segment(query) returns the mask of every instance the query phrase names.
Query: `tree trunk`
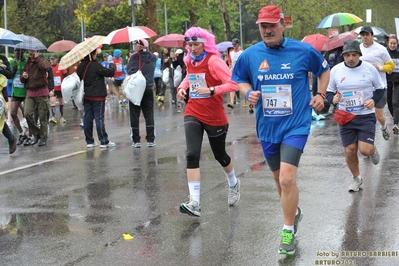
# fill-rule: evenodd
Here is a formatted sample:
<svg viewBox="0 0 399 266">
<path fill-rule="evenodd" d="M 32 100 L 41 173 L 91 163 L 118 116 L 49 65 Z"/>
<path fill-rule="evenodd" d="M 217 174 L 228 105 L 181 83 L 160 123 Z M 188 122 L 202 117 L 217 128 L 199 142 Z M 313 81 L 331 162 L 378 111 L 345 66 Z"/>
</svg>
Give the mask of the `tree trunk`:
<svg viewBox="0 0 399 266">
<path fill-rule="evenodd" d="M 190 20 L 192 26 L 198 26 L 197 24 L 198 20 L 195 10 L 191 10 L 190 8 L 189 12 L 189 16 Z"/>
<path fill-rule="evenodd" d="M 231 40 L 231 31 L 230 27 L 229 16 L 226 8 L 226 4 L 225 0 L 220 0 L 220 5 L 221 5 L 220 9 L 222 14 L 224 28 L 225 40 Z"/>
<path fill-rule="evenodd" d="M 159 33 L 157 17 L 156 13 L 156 9 L 157 5 L 156 0 L 146 0 L 145 3 L 146 8 L 144 12 L 147 24 L 146 25 L 151 29 L 157 33 Z M 155 38 L 153 40 L 149 40 L 151 41 L 151 44 L 155 39 Z"/>
</svg>

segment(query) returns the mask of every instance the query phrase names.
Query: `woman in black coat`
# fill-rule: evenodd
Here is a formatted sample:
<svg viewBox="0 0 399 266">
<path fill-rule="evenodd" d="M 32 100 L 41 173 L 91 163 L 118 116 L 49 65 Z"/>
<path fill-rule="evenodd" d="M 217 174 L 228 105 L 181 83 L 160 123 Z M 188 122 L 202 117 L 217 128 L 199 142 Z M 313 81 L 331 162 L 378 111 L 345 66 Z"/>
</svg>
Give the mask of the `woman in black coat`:
<svg viewBox="0 0 399 266">
<path fill-rule="evenodd" d="M 106 148 L 115 146 L 115 143 L 109 141 L 108 136 L 105 130 L 104 116 L 105 110 L 105 102 L 107 94 L 107 90 L 105 84 L 104 77 L 112 77 L 114 74 L 114 64 L 110 63 L 108 68 L 104 67 L 101 63 L 97 61 L 97 48 L 84 58 L 78 68 L 77 73 L 81 80 L 84 80 L 84 124 L 83 126 L 85 135 L 85 139 L 87 144 L 87 148 L 92 148 L 98 146 L 93 137 L 93 119 L 95 119 L 97 133 L 101 148 Z"/>
</svg>

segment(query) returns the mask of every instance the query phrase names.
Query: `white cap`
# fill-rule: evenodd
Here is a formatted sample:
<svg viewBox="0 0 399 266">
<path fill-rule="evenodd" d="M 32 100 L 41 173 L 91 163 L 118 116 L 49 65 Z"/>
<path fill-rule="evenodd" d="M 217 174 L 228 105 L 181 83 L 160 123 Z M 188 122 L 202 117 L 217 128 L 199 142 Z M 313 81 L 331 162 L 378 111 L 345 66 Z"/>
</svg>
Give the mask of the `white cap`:
<svg viewBox="0 0 399 266">
<path fill-rule="evenodd" d="M 177 49 L 175 53 L 178 54 L 182 54 L 183 52 L 183 50 L 181 49 Z"/>
<path fill-rule="evenodd" d="M 159 56 L 158 52 L 154 52 L 153 54 L 157 56 Z"/>
<path fill-rule="evenodd" d="M 141 39 L 137 40 L 136 44 L 140 45 L 144 47 L 148 47 L 148 41 L 144 39 Z"/>
</svg>

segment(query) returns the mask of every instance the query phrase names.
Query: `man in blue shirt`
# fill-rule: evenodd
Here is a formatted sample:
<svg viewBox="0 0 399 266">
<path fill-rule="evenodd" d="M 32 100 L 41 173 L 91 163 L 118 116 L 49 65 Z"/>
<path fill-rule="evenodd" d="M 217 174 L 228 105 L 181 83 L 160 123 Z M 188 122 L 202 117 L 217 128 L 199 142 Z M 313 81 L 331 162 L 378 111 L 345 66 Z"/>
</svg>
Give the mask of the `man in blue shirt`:
<svg viewBox="0 0 399 266">
<path fill-rule="evenodd" d="M 299 195 L 296 179 L 297 168 L 310 131 L 312 108 L 320 112 L 324 106 L 325 93 L 329 80 L 329 66 L 320 53 L 308 44 L 284 37 L 285 26 L 283 12 L 276 6 L 271 5 L 263 7 L 259 12 L 257 22 L 262 41 L 248 48 L 239 56 L 233 71 L 232 80 L 237 82 L 240 90 L 250 104 L 254 105 L 256 109 L 256 123 L 257 135 L 261 142 L 266 160 L 273 175 L 280 198 L 284 217 L 284 227 L 281 233 L 282 239 L 279 250 L 279 254 L 295 254 L 295 237 L 302 214 L 302 210 L 298 207 Z M 308 75 L 309 70 L 319 78 L 319 92 L 311 99 Z"/>
</svg>

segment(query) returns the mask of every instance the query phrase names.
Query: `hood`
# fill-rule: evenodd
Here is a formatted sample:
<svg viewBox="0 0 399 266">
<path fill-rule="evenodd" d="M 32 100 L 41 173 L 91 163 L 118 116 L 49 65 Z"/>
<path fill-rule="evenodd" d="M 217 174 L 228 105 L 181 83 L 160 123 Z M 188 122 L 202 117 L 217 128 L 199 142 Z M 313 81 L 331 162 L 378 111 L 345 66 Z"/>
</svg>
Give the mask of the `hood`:
<svg viewBox="0 0 399 266">
<path fill-rule="evenodd" d="M 141 61 L 145 63 L 150 63 L 152 61 L 156 61 L 156 56 L 152 53 L 148 51 L 143 51 L 143 50 L 139 52 L 141 56 Z"/>
<path fill-rule="evenodd" d="M 122 54 L 121 50 L 118 49 L 114 50 L 114 52 L 113 57 L 116 58 L 118 57 L 118 55 Z"/>
</svg>

